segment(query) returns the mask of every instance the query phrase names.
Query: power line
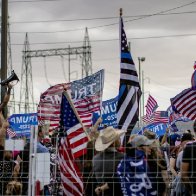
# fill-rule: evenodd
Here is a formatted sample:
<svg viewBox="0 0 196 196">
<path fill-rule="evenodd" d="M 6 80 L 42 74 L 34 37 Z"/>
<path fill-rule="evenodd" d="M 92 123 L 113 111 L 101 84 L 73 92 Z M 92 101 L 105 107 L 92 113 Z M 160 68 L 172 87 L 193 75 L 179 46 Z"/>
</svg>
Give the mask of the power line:
<svg viewBox="0 0 196 196">
<path fill-rule="evenodd" d="M 150 15 L 141 17 L 131 20 L 126 21 L 124 22 L 129 22 L 142 19 L 149 17 L 156 16 L 156 15 L 165 13 L 178 9 L 191 5 L 196 3 L 196 1 L 192 1 L 192 2 L 185 4 L 172 8 L 158 12 Z"/>
<path fill-rule="evenodd" d="M 145 16 L 140 17 L 125 21 L 123 22 L 126 23 L 131 22 L 143 19 L 161 14 L 171 11 L 185 7 L 196 3 L 196 1 L 192 1 L 192 2 L 185 4 L 183 4 L 183 5 L 172 8 L 158 12 L 156 12 L 156 13 Z M 33 34 L 33 33 L 37 34 L 46 33 L 59 33 L 64 32 L 62 33 L 74 31 L 84 30 L 84 28 L 77 28 L 75 29 L 71 29 L 58 31 L 44 32 L 27 32 Z M 119 24 L 120 23 L 111 23 L 109 24 L 96 26 L 92 27 L 88 27 L 89 31 L 91 29 L 95 29 L 100 28 L 112 26 Z M 10 32 L 13 33 L 27 33 L 25 32 Z"/>
<path fill-rule="evenodd" d="M 126 38 L 129 40 L 134 40 L 151 39 L 155 39 L 172 38 L 185 37 L 196 36 L 196 32 L 195 34 L 186 34 L 170 35 L 156 36 L 140 37 Z M 50 45 L 55 44 L 53 45 L 58 44 L 67 44 L 71 43 L 69 44 L 78 43 L 82 43 L 82 41 L 68 41 L 62 42 L 63 41 L 59 42 L 36 42 L 30 44 L 33 45 Z M 104 42 L 115 41 L 119 41 L 118 37 L 113 39 L 97 40 L 91 40 L 91 42 Z M 16 43 L 14 43 L 10 45 L 18 46 L 23 45 L 25 44 Z"/>
<path fill-rule="evenodd" d="M 17 21 L 9 22 L 12 24 L 16 24 L 33 23 L 44 23 L 61 22 L 71 22 L 84 21 L 101 20 L 106 20 L 117 19 L 120 17 L 114 17 L 110 16 L 112 17 L 105 17 L 89 18 L 84 18 L 68 19 L 63 19 L 49 20 L 45 20 L 29 21 Z M 187 12 L 182 12 L 166 13 L 158 14 L 155 16 L 164 16 L 173 15 L 190 14 L 195 14 L 196 12 L 196 11 L 185 11 Z M 144 14 L 142 15 L 135 15 L 127 16 L 123 16 L 123 18 L 129 18 L 142 17 L 151 16 L 151 14 Z"/>
<path fill-rule="evenodd" d="M 59 1 L 63 1 L 61 0 L 28 0 L 30 1 L 24 0 L 19 0 L 13 1 L 14 0 L 7 2 L 9 3 L 30 3 L 34 2 L 32 3 L 43 2 L 50 2 Z"/>
<path fill-rule="evenodd" d="M 171 87 L 170 85 L 170 87 L 160 83 L 160 82 L 155 81 L 155 80 L 150 78 L 150 81 L 153 81 L 155 84 L 164 88 L 168 88 L 166 89 L 173 91 L 177 89 L 176 87 Z"/>
</svg>

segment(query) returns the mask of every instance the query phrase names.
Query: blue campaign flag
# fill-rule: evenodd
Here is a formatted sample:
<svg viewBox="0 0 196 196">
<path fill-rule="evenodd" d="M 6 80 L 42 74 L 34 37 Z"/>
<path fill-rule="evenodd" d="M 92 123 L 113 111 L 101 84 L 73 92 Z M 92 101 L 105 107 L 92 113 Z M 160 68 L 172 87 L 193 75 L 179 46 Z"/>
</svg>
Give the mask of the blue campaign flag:
<svg viewBox="0 0 196 196">
<path fill-rule="evenodd" d="M 9 117 L 8 120 L 11 129 L 16 132 L 16 136 L 19 137 L 23 137 L 23 136 L 28 138 L 29 136 L 30 138 L 30 131 L 31 125 L 38 125 L 37 113 L 28 113 L 26 114 L 14 114 Z"/>
<path fill-rule="evenodd" d="M 168 126 L 168 124 L 162 123 L 152 123 L 154 124 L 150 124 L 142 128 L 138 133 L 139 134 L 143 134 L 144 130 L 146 129 L 151 131 L 155 133 L 156 134 L 156 138 L 157 138 L 162 135 L 164 135 Z"/>
<path fill-rule="evenodd" d="M 118 97 L 115 97 L 115 98 L 107 100 L 102 102 L 102 108 L 101 113 L 102 111 L 102 117 L 103 121 L 100 125 L 98 129 L 99 129 L 99 130 L 104 128 L 104 125 L 109 126 L 117 127 L 117 123 L 116 110 Z M 97 120 L 101 115 L 100 111 L 98 111 L 93 113 L 93 123 L 94 125 Z"/>
<path fill-rule="evenodd" d="M 170 106 L 168 109 L 167 108 L 169 119 L 168 117 L 168 122 L 171 126 L 177 122 L 177 121 L 181 121 L 186 122 L 191 121 L 190 119 L 177 112 L 175 112 L 175 107 Z"/>
</svg>

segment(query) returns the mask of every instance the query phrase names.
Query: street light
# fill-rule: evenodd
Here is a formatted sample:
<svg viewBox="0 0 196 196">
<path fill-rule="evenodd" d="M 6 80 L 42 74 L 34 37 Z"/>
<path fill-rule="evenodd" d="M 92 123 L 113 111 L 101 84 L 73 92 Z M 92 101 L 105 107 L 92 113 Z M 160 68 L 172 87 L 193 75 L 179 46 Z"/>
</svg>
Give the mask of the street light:
<svg viewBox="0 0 196 196">
<path fill-rule="evenodd" d="M 142 86 L 141 79 L 141 62 L 144 62 L 145 61 L 145 57 L 138 57 L 139 67 L 139 82 L 140 86 Z M 141 112 L 142 114 L 141 105 L 141 101 L 140 99 L 139 106 L 139 118 L 141 122 Z"/>
<path fill-rule="evenodd" d="M 147 80 L 148 80 L 148 83 L 150 83 L 150 78 L 148 77 L 144 77 L 144 72 L 142 69 L 142 107 L 143 111 L 142 114 L 144 117 L 144 94 L 148 92 L 149 94 L 150 92 L 149 91 L 145 91 L 144 84 L 145 84 L 144 81 Z"/>
<path fill-rule="evenodd" d="M 138 57 L 139 65 L 139 82 L 141 86 L 141 62 L 144 62 L 145 61 L 145 57 Z"/>
</svg>

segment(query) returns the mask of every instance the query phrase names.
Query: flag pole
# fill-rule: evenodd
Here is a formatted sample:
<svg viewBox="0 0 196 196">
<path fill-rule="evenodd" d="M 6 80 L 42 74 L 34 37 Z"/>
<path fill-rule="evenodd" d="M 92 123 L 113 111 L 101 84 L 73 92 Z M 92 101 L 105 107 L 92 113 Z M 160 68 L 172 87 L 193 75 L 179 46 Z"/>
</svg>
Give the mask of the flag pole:
<svg viewBox="0 0 196 196">
<path fill-rule="evenodd" d="M 103 89 L 103 87 L 104 75 L 102 78 L 102 74 L 100 74 L 100 89 Z M 101 95 L 100 109 L 100 116 L 102 119 L 102 102 L 103 92 Z"/>
<path fill-rule="evenodd" d="M 77 118 L 82 126 L 83 129 L 87 136 L 89 141 L 91 141 L 90 137 L 87 131 L 82 122 L 76 109 L 75 108 L 75 107 L 66 89 L 65 88 L 63 93 L 66 97 L 68 101 L 71 106 L 71 107 L 73 110 Z"/>
<path fill-rule="evenodd" d="M 121 7 L 119 10 L 119 16 L 120 14 L 119 21 L 119 25 L 120 23 L 119 30 L 119 49 L 121 55 L 121 36 L 122 24 L 121 25 L 122 13 L 123 11 Z M 121 61 L 121 56 L 120 57 L 120 63 Z"/>
</svg>

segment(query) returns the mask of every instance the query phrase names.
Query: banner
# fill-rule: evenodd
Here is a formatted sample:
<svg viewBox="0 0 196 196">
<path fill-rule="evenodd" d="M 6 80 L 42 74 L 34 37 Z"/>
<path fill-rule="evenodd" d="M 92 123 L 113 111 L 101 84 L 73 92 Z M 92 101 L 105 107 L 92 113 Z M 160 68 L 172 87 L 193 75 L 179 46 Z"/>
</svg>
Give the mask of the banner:
<svg viewBox="0 0 196 196">
<path fill-rule="evenodd" d="M 115 98 L 108 100 L 102 102 L 102 109 L 100 114 L 100 111 L 97 111 L 93 113 L 93 123 L 94 125 L 97 120 L 101 115 L 102 112 L 102 117 L 103 121 L 100 125 L 98 129 L 99 129 L 99 130 L 104 128 L 104 126 L 110 126 L 117 127 L 117 123 L 116 110 L 117 105 L 118 97 L 115 97 Z"/>
<path fill-rule="evenodd" d="M 38 125 L 37 113 L 28 113 L 26 114 L 14 114 L 9 117 L 8 120 L 11 129 L 16 132 L 17 137 L 21 137 L 25 136 L 26 137 L 30 137 L 30 131 L 31 125 Z"/>
<path fill-rule="evenodd" d="M 151 131 L 155 133 L 156 134 L 156 138 L 157 138 L 162 135 L 164 135 L 168 126 L 168 124 L 162 123 L 155 123 L 148 125 L 142 128 L 143 129 L 139 131 L 138 134 L 143 134 L 143 133 L 145 130 L 146 129 Z"/>
<path fill-rule="evenodd" d="M 84 125 L 84 126 L 91 127 L 92 125 L 92 113 L 99 110 L 101 105 L 104 81 L 104 70 L 101 70 L 91 75 L 79 80 L 77 80 L 67 84 L 64 83 L 53 86 L 48 89 L 40 96 L 40 100 L 38 108 L 38 117 L 39 121 L 42 120 L 50 120 L 51 124 L 55 125 L 54 126 L 50 126 L 50 129 L 54 129 L 54 128 L 59 126 L 60 114 L 60 105 L 62 97 L 62 94 L 65 86 L 66 88 L 70 94 L 75 107 Z"/>
</svg>

